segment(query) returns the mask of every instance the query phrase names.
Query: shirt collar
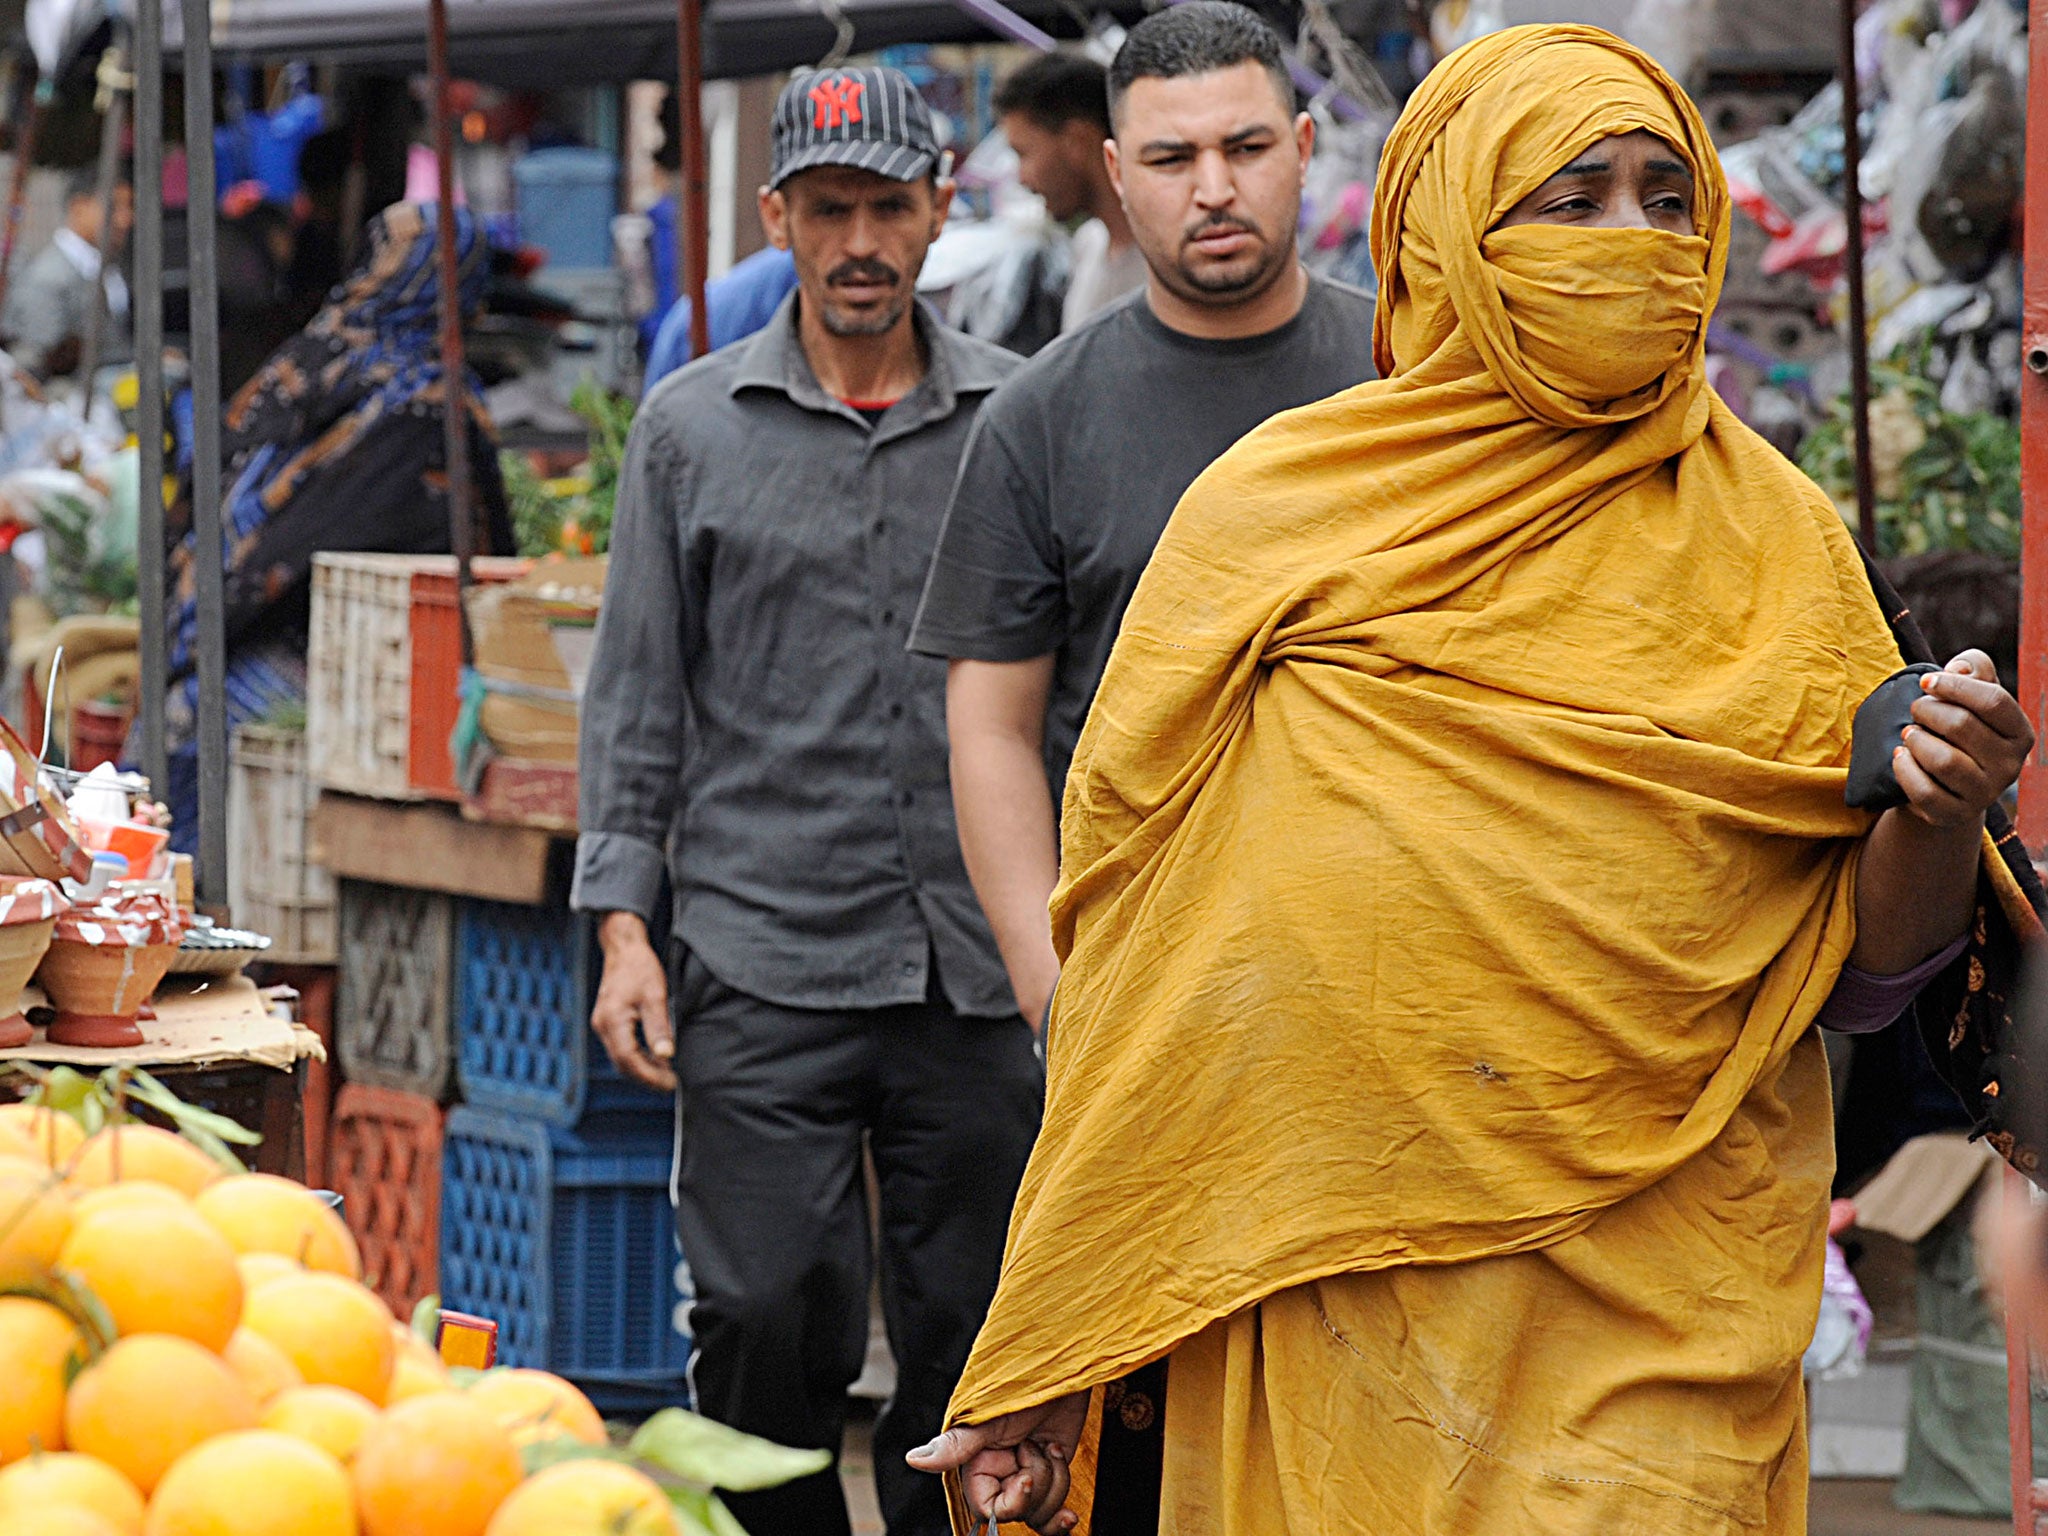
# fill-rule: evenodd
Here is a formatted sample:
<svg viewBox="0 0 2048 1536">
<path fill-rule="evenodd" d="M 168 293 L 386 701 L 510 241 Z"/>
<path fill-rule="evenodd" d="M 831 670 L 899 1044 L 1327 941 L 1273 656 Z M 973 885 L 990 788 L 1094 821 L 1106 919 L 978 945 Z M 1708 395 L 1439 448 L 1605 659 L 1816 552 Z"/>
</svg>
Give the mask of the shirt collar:
<svg viewBox="0 0 2048 1536">
<path fill-rule="evenodd" d="M 773 389 L 805 409 L 846 416 L 866 424 L 853 409 L 826 392 L 818 382 L 802 346 L 798 328 L 799 291 L 790 292 L 767 325 L 742 344 L 745 349 L 729 390 L 735 396 L 749 388 Z M 892 421 L 881 435 L 892 436 L 952 415 L 962 396 L 987 394 L 1001 382 L 1001 375 L 963 335 L 947 326 L 924 300 L 914 302 L 913 324 L 930 360 L 925 376 L 909 398 L 923 401 L 922 409 L 900 429 Z"/>
<path fill-rule="evenodd" d="M 101 264 L 100 254 L 95 246 L 66 225 L 59 225 L 53 235 L 53 243 L 59 248 L 81 276 L 89 280 L 99 276 Z"/>
</svg>

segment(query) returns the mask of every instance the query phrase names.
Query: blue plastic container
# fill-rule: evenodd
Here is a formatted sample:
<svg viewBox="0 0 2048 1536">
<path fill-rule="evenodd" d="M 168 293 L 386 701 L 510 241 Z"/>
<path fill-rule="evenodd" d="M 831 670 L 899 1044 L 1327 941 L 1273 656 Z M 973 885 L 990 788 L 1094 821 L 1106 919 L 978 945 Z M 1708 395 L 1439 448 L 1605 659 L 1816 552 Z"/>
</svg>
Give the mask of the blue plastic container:
<svg viewBox="0 0 2048 1536">
<path fill-rule="evenodd" d="M 576 147 L 561 147 L 530 152 L 513 166 L 521 239 L 546 251 L 551 267 L 572 269 L 607 268 L 613 264 L 611 221 L 617 211 L 618 162 L 605 151 Z"/>
<path fill-rule="evenodd" d="M 457 1077 L 466 1102 L 571 1128 L 589 1115 L 616 1112 L 667 1114 L 666 1098 L 627 1079 L 615 1069 L 588 1024 L 602 960 L 591 919 L 558 907 L 467 901 L 459 904 L 456 926 L 455 1013 Z"/>
<path fill-rule="evenodd" d="M 673 1129 L 671 1115 L 614 1117 L 576 1134 L 518 1118 L 460 1105 L 450 1112 L 444 1140 L 440 1274 L 443 1306 L 493 1319 L 499 1324 L 499 1364 L 547 1369 L 575 1381 L 601 1403 L 621 1407 L 683 1403 L 690 1344 L 684 1333 L 673 1218 L 668 1195 Z"/>
</svg>

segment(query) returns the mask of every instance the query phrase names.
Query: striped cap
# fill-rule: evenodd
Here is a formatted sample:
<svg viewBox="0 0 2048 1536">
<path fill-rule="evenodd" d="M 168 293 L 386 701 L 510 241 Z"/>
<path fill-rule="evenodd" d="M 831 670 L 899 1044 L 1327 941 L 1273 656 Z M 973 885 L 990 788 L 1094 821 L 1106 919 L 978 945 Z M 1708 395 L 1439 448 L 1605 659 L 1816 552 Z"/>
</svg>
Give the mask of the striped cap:
<svg viewBox="0 0 2048 1536">
<path fill-rule="evenodd" d="M 887 67 L 843 67 L 798 74 L 782 90 L 774 115 L 770 188 L 780 187 L 790 176 L 821 165 L 850 166 L 900 181 L 912 181 L 929 174 L 940 152 L 926 104 L 904 73 Z"/>
</svg>

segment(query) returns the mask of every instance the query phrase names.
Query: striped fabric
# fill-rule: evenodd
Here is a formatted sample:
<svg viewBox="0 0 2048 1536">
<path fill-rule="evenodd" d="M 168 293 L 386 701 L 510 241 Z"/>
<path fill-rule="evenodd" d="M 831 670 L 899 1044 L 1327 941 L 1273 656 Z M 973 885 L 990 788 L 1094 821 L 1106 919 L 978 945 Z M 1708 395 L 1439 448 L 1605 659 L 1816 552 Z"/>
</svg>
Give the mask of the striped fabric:
<svg viewBox="0 0 2048 1536">
<path fill-rule="evenodd" d="M 900 181 L 911 181 L 928 174 L 940 153 L 928 108 L 908 78 L 897 70 L 878 67 L 844 67 L 797 74 L 782 91 L 774 114 L 771 187 L 778 187 L 796 173 L 823 165 L 850 166 Z"/>
</svg>

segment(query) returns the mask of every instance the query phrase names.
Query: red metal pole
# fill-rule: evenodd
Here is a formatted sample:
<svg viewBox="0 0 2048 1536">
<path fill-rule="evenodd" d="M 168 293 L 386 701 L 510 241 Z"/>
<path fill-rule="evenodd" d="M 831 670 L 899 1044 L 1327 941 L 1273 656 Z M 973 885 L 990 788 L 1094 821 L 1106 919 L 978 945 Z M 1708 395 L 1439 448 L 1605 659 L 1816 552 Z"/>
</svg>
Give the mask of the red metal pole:
<svg viewBox="0 0 2048 1536">
<path fill-rule="evenodd" d="M 2025 368 L 2021 379 L 2023 516 L 2020 675 L 2022 703 L 2038 732 L 2048 728 L 2048 0 L 2031 0 L 2029 104 L 2027 123 L 2024 308 Z M 2048 851 L 2048 762 L 2039 746 L 2021 774 L 2019 822 L 2023 843 L 2037 857 Z"/>
<path fill-rule="evenodd" d="M 1840 0 L 1840 70 L 1843 104 L 1845 174 L 1846 266 L 1855 472 L 1860 537 L 1871 558 L 1878 555 L 1877 518 L 1870 430 L 1870 386 L 1863 208 L 1861 185 L 1860 95 L 1855 38 L 1857 0 Z"/>
<path fill-rule="evenodd" d="M 677 225 L 677 272 L 691 306 L 691 355 L 701 357 L 710 350 L 705 291 L 708 268 L 708 183 L 702 115 L 702 0 L 678 0 L 678 114 L 682 145 Z"/>
<path fill-rule="evenodd" d="M 439 269 L 439 329 L 444 391 L 444 434 L 451 543 L 457 559 L 461 653 L 465 667 L 473 661 L 472 638 L 466 613 L 466 595 L 470 580 L 470 560 L 476 544 L 472 505 L 467 418 L 466 357 L 462 325 L 448 47 L 446 0 L 429 0 L 428 64 L 431 81 L 432 132 L 437 172 L 436 244 Z"/>
</svg>

